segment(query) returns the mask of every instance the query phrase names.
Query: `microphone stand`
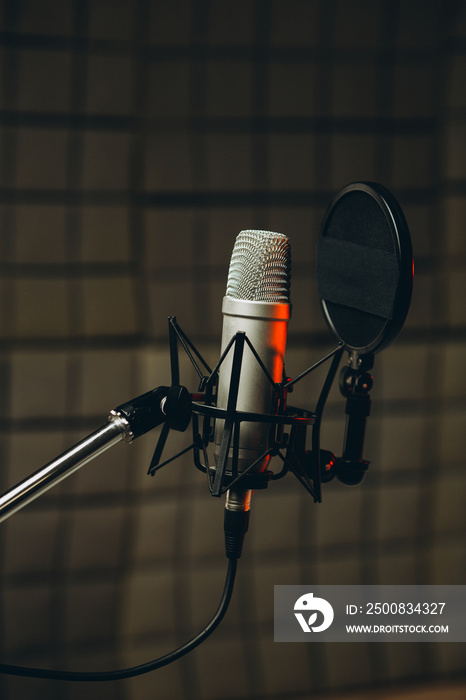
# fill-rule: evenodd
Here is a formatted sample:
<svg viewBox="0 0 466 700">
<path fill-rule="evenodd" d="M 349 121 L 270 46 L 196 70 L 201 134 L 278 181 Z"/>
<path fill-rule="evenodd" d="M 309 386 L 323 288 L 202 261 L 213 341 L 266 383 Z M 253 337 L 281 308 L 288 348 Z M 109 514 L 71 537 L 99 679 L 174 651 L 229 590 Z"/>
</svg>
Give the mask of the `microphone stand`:
<svg viewBox="0 0 466 700">
<path fill-rule="evenodd" d="M 115 415 L 109 422 L 54 460 L 32 474 L 0 497 L 0 522 L 4 521 L 23 507 L 97 456 L 127 436 L 127 422 Z"/>
<path fill-rule="evenodd" d="M 174 385 L 170 387 L 161 386 L 122 405 L 111 411 L 107 423 L 58 457 L 19 483 L 0 497 L 0 523 L 6 519 L 112 446 L 122 440 L 130 443 L 136 438 L 164 422 L 169 423 L 170 427 L 180 431 L 185 430 L 191 418 L 191 396 L 184 387 Z"/>
</svg>

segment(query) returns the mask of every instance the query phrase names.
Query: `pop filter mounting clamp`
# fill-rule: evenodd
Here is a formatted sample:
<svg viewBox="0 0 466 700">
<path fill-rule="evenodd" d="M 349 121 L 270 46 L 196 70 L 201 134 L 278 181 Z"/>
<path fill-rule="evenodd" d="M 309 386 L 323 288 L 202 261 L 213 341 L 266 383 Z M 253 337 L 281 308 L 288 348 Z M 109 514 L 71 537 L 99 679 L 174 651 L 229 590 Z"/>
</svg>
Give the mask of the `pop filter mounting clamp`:
<svg viewBox="0 0 466 700">
<path fill-rule="evenodd" d="M 349 486 L 357 485 L 362 481 L 370 465 L 369 461 L 362 459 L 366 420 L 370 414 L 371 404 L 369 393 L 373 384 L 373 378 L 369 371 L 373 368 L 374 354 L 359 355 L 352 353 L 349 358 L 349 365 L 342 368 L 340 375 L 340 392 L 346 399 L 346 410 L 347 418 L 342 458 L 336 458 L 326 474 L 326 480 L 330 480 L 335 474 L 341 482 Z"/>
</svg>

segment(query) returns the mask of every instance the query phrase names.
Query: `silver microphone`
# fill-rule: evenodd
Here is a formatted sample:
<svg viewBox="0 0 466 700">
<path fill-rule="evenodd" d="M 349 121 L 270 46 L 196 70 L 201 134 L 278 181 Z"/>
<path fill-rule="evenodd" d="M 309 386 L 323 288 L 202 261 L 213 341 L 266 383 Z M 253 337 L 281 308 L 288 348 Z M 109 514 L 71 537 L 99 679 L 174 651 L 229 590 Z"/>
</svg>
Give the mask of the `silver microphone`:
<svg viewBox="0 0 466 700">
<path fill-rule="evenodd" d="M 260 358 L 274 383 L 280 383 L 283 378 L 288 321 L 291 315 L 290 291 L 291 255 L 289 239 L 281 233 L 253 230 L 244 230 L 237 236 L 231 259 L 226 290 L 222 308 L 224 317 L 221 348 L 222 355 L 235 334 L 243 331 Z M 278 395 L 246 342 L 244 348 L 236 407 L 237 411 L 265 414 L 276 414 L 278 407 Z M 238 456 L 238 473 L 242 472 L 269 449 L 271 425 L 263 422 L 241 422 Z M 230 389 L 233 353 L 231 348 L 220 367 L 217 397 L 217 407 L 226 408 Z M 244 512 L 249 510 L 250 490 L 234 487 L 228 491 L 226 502 L 226 512 Z M 225 422 L 217 419 L 214 436 L 214 450 L 216 461 L 219 457 Z M 271 455 L 265 455 L 254 467 L 255 472 L 265 471 Z M 230 471 L 232 465 L 232 448 L 230 447 L 227 464 Z"/>
</svg>

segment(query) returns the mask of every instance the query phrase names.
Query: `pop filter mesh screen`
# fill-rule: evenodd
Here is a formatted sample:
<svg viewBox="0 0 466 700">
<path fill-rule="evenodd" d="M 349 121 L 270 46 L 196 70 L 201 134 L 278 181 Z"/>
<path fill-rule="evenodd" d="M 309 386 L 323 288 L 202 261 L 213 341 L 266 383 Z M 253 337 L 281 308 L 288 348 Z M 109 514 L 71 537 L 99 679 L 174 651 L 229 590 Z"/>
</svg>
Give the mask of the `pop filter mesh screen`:
<svg viewBox="0 0 466 700">
<path fill-rule="evenodd" d="M 338 199 L 331 209 L 325 221 L 319 241 L 317 257 L 317 285 L 320 299 L 325 301 L 328 314 L 332 324 L 340 339 L 352 348 L 367 347 L 381 335 L 393 314 L 399 278 L 399 266 L 392 226 L 380 202 L 364 191 L 353 190 Z"/>
</svg>

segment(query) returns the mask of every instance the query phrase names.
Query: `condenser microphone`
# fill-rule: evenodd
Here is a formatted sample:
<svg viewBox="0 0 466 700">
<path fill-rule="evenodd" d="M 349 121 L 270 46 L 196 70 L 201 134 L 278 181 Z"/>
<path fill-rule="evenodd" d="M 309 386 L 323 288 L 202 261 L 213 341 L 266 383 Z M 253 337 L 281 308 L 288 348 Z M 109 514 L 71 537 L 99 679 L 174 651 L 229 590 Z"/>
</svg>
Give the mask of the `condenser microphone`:
<svg viewBox="0 0 466 700">
<path fill-rule="evenodd" d="M 235 411 L 263 415 L 276 415 L 279 399 L 275 386 L 283 381 L 287 328 L 291 313 L 290 293 L 291 257 L 289 238 L 280 233 L 256 230 L 244 230 L 238 236 L 234 246 L 229 269 L 226 293 L 222 307 L 224 317 L 221 348 L 222 356 L 238 333 L 244 334 L 247 341 L 244 345 Z M 241 423 L 236 449 L 226 443 L 225 421 L 217 419 L 214 436 L 216 463 L 226 453 L 227 470 L 235 469 L 239 474 L 253 465 L 253 472 L 264 472 L 270 459 L 269 449 L 272 438 L 273 426 L 262 420 L 248 420 Z M 227 539 L 229 529 L 246 528 L 251 491 L 240 486 L 227 491 L 225 527 Z M 227 408 L 230 397 L 234 353 L 232 345 L 220 367 L 216 407 Z M 213 480 L 223 477 L 217 472 Z"/>
</svg>

